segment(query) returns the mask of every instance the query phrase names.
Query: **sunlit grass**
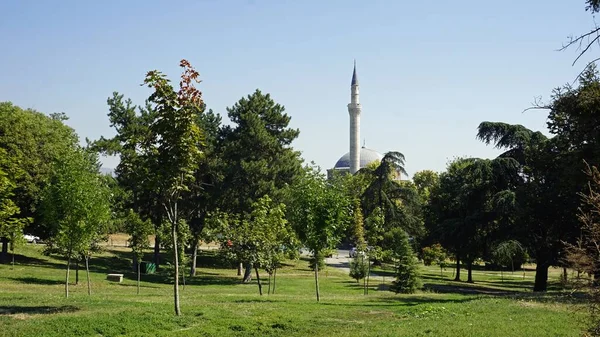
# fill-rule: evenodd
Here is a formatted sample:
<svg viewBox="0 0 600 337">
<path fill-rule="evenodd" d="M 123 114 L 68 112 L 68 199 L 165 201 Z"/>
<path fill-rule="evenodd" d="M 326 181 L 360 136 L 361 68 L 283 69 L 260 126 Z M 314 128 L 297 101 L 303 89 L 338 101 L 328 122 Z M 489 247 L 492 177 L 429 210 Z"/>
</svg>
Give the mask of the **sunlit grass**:
<svg viewBox="0 0 600 337">
<path fill-rule="evenodd" d="M 187 285 L 181 291 L 182 317 L 173 316 L 172 285 L 164 283 L 170 279 L 163 275 L 143 275 L 141 294 L 136 296 L 135 275 L 130 269 L 127 248 L 109 251 L 92 260 L 92 296 L 87 295 L 84 270 L 80 270 L 80 284 L 71 286 L 70 298 L 64 298 L 64 261 L 43 256 L 39 252 L 41 247 L 29 245 L 21 251 L 14 269 L 7 265 L 0 265 L 0 336 L 285 336 L 515 336 L 579 336 L 582 329 L 583 312 L 573 312 L 578 306 L 556 291 L 544 296 L 533 294 L 530 289 L 533 271 L 526 271 L 524 280 L 521 272 L 504 273 L 504 284 L 500 279 L 500 273 L 478 270 L 474 272 L 475 284 L 451 281 L 453 271 L 449 268 L 441 275 L 437 266 L 422 267 L 425 290 L 413 295 L 397 295 L 385 290 L 392 278 L 379 270 L 380 277 L 371 277 L 369 295 L 363 295 L 362 282 L 358 284 L 344 272 L 331 268 L 321 273 L 321 303 L 316 302 L 314 291 L 314 277 L 305 260 L 291 262 L 277 273 L 276 294 L 267 295 L 267 274 L 262 275 L 265 295 L 259 297 L 257 283 L 241 284 L 234 268 L 205 268 L 206 263 L 214 266 L 217 259 L 204 255 L 199 264 L 199 276 L 186 279 Z M 125 273 L 125 281 L 120 284 L 104 280 L 109 272 Z M 551 274 L 552 285 L 556 286 L 560 270 L 553 270 Z"/>
</svg>

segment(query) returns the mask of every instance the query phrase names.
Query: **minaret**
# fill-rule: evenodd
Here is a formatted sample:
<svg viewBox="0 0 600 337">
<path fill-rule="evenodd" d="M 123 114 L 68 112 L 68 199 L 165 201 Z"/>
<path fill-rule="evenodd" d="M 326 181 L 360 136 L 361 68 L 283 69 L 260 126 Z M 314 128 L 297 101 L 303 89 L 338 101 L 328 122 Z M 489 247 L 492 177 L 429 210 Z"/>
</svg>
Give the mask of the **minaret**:
<svg viewBox="0 0 600 337">
<path fill-rule="evenodd" d="M 361 106 L 359 102 L 359 85 L 356 70 L 356 63 L 354 60 L 354 67 L 351 85 L 351 101 L 348 105 L 348 109 L 350 117 L 350 173 L 353 174 L 357 172 L 360 168 L 360 120 Z"/>
</svg>

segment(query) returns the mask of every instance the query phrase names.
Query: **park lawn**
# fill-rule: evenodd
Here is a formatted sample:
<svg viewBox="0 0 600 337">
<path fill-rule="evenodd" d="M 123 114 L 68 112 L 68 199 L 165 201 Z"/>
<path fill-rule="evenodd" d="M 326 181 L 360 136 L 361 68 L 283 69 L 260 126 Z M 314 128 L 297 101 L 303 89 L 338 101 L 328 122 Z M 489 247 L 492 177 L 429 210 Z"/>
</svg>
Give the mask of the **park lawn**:
<svg viewBox="0 0 600 337">
<path fill-rule="evenodd" d="M 41 246 L 28 245 L 20 250 L 14 270 L 10 265 L 0 265 L 0 336 L 314 336 L 581 336 L 585 315 L 580 304 L 575 304 L 556 290 L 544 295 L 533 294 L 525 288 L 530 286 L 532 273 L 504 275 L 505 282 L 501 283 L 499 273 L 474 271 L 475 285 L 450 281 L 452 270 L 446 270 L 442 276 L 438 267 L 422 267 L 425 290 L 413 295 L 395 294 L 385 290 L 392 278 L 382 278 L 384 271 L 379 270 L 380 276 L 371 278 L 369 295 L 363 295 L 362 283 L 358 284 L 339 269 L 328 268 L 320 274 L 321 302 L 316 303 L 313 274 L 304 260 L 291 262 L 277 274 L 276 294 L 267 295 L 268 282 L 264 282 L 264 296 L 259 296 L 256 282 L 241 284 L 234 268 L 219 268 L 218 259 L 206 252 L 200 260 L 200 275 L 187 280 L 187 285 L 181 289 L 181 307 L 183 315 L 177 318 L 173 313 L 172 286 L 165 275 L 143 275 L 141 293 L 136 295 L 135 274 L 129 271 L 129 252 L 124 248 L 114 248 L 91 260 L 92 295 L 88 297 L 84 271 L 80 273 L 80 284 L 70 286 L 70 298 L 64 298 L 65 261 L 40 255 Z M 106 273 L 123 272 L 126 278 L 122 284 L 105 281 Z M 558 279 L 558 270 L 554 270 L 550 278 Z M 70 279 L 74 283 L 74 271 Z"/>
</svg>

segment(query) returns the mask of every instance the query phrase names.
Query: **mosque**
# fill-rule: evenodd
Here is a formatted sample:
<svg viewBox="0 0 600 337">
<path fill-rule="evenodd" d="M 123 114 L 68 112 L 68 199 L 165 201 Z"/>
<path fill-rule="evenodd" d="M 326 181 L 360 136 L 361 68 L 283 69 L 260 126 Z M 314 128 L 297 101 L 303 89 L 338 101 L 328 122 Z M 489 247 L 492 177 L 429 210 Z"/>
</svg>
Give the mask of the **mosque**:
<svg viewBox="0 0 600 337">
<path fill-rule="evenodd" d="M 359 84 L 356 69 L 356 63 L 355 61 L 351 83 L 351 99 L 348 105 L 348 110 L 350 118 L 350 151 L 342 156 L 336 163 L 332 169 L 327 170 L 328 177 L 332 177 L 335 172 L 339 172 L 355 174 L 360 169 L 365 167 L 375 161 L 379 161 L 383 158 L 382 154 L 372 149 L 369 149 L 364 146 L 360 147 L 360 116 L 362 107 L 359 101 Z"/>
</svg>

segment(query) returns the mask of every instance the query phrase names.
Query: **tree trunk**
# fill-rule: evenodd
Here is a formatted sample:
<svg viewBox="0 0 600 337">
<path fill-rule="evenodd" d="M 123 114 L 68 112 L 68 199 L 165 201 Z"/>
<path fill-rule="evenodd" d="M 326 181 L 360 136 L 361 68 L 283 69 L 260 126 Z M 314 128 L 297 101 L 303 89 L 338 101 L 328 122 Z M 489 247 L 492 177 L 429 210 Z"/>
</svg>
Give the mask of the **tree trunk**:
<svg viewBox="0 0 600 337">
<path fill-rule="evenodd" d="M 370 258 L 367 259 L 368 267 L 367 274 L 366 289 L 366 293 L 368 296 L 369 289 L 370 273 L 370 266 L 371 268 Z"/>
<path fill-rule="evenodd" d="M 271 283 L 272 273 L 267 274 L 269 275 L 268 289 L 268 293 L 270 296 L 271 292 Z"/>
<path fill-rule="evenodd" d="M 15 261 L 15 253 L 13 248 L 11 251 L 12 262 L 11 263 L 11 269 L 14 269 Z M 13 246 L 14 248 L 14 244 L 13 242 Z"/>
<path fill-rule="evenodd" d="M 183 290 L 185 290 L 186 281 L 185 280 L 185 270 L 184 272 L 185 266 L 182 266 L 181 271 L 181 275 L 183 284 L 182 284 L 183 286 Z"/>
<path fill-rule="evenodd" d="M 257 278 L 257 282 L 259 290 L 259 293 L 262 297 L 262 287 L 259 275 L 259 272 L 257 267 L 255 267 L 256 276 Z"/>
<path fill-rule="evenodd" d="M 86 256 L 85 259 L 86 275 L 87 281 L 88 295 L 91 296 L 91 284 L 89 270 L 89 256 Z"/>
<path fill-rule="evenodd" d="M 156 267 L 157 272 L 159 270 L 160 260 L 160 240 L 158 236 L 158 235 L 155 236 L 154 245 L 154 252 L 153 261 Z"/>
<path fill-rule="evenodd" d="M 5 263 L 7 259 L 8 253 L 8 247 L 9 243 L 8 238 L 1 238 L 2 246 L 2 252 L 0 258 L 0 263 Z"/>
<path fill-rule="evenodd" d="M 137 254 L 134 253 L 132 261 L 132 271 L 135 272 L 136 272 L 139 267 L 140 263 L 138 260 Z"/>
<path fill-rule="evenodd" d="M 536 266 L 536 270 L 534 287 L 533 291 L 536 291 L 543 292 L 547 291 L 547 287 L 548 271 L 549 265 L 545 263 L 539 263 L 539 260 Z"/>
<path fill-rule="evenodd" d="M 243 263 L 241 262 L 239 262 L 237 270 L 237 276 L 242 276 L 243 267 Z"/>
<path fill-rule="evenodd" d="M 243 283 L 248 283 L 252 280 L 252 276 L 251 274 L 252 268 L 251 264 L 247 263 L 245 266 L 245 270 L 243 279 Z"/>
<path fill-rule="evenodd" d="M 141 263 L 138 259 L 137 274 L 137 294 L 141 293 L 140 292 L 140 283 L 141 267 Z"/>
<path fill-rule="evenodd" d="M 195 235 L 194 240 L 192 246 L 192 251 L 191 266 L 190 277 L 196 276 L 197 268 L 196 269 L 197 259 L 197 254 L 199 246 L 199 238 Z"/>
<path fill-rule="evenodd" d="M 273 284 L 273 288 L 272 293 L 275 294 L 276 280 L 276 274 L 277 268 L 274 269 Z"/>
<path fill-rule="evenodd" d="M 567 268 L 565 267 L 563 267 L 563 280 L 565 284 L 567 283 L 568 279 L 568 275 Z"/>
<path fill-rule="evenodd" d="M 460 258 L 459 254 L 456 254 L 456 272 L 455 276 L 454 281 L 461 281 L 460 278 Z"/>
<path fill-rule="evenodd" d="M 318 264 L 317 264 L 314 269 L 315 273 L 315 278 L 316 294 L 317 302 L 321 301 L 320 300 L 319 288 L 318 273 Z"/>
<path fill-rule="evenodd" d="M 468 278 L 467 282 L 470 283 L 474 283 L 474 282 L 472 278 L 472 261 L 468 261 L 467 265 L 468 271 Z"/>
<path fill-rule="evenodd" d="M 80 269 L 79 260 L 77 260 L 76 263 L 76 276 L 75 285 L 79 285 L 79 273 Z"/>
<path fill-rule="evenodd" d="M 177 230 L 177 224 L 176 222 L 177 220 L 175 216 L 172 225 L 172 234 L 174 257 L 174 304 L 175 313 L 178 317 L 181 315 L 179 299 L 179 270 L 178 253 Z"/>
<path fill-rule="evenodd" d="M 69 276 L 71 260 L 71 258 L 70 256 L 68 257 L 66 274 L 65 289 L 65 295 L 68 299 L 69 293 Z"/>
</svg>

